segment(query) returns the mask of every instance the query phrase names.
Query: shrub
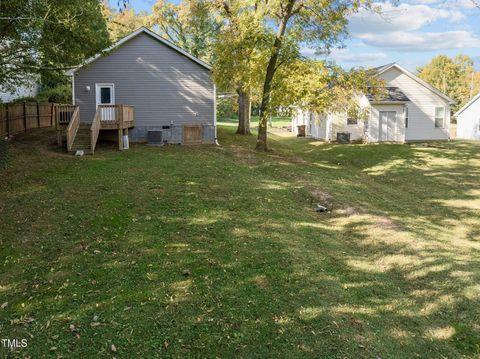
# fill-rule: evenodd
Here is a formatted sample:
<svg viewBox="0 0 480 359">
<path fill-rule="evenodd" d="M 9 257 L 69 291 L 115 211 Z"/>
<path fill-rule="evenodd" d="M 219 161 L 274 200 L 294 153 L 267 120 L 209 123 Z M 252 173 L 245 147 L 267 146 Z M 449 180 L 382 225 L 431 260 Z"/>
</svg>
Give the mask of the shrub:
<svg viewBox="0 0 480 359">
<path fill-rule="evenodd" d="M 37 98 L 29 96 L 25 96 L 27 97 L 23 97 L 12 100 L 11 103 L 15 103 L 30 102 L 37 102 Z"/>
<path fill-rule="evenodd" d="M 66 85 L 62 85 L 52 88 L 46 88 L 41 91 L 35 98 L 40 102 L 47 102 L 62 103 L 67 104 L 71 103 L 72 95 L 71 86 L 67 84 Z"/>
</svg>

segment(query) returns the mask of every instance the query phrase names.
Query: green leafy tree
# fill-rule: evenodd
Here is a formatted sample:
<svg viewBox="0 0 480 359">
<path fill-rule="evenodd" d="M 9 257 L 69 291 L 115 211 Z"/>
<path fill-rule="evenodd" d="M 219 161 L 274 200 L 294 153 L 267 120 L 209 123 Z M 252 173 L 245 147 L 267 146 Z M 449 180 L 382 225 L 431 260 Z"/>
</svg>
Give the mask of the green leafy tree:
<svg viewBox="0 0 480 359">
<path fill-rule="evenodd" d="M 419 77 L 436 87 L 457 102 L 452 108 L 455 111 L 460 108 L 469 101 L 471 97 L 480 91 L 480 73 L 475 70 L 471 58 L 465 55 L 457 55 L 454 59 L 442 54 L 434 58 L 426 65 L 417 69 Z"/>
<path fill-rule="evenodd" d="M 87 57 L 91 56 L 107 46 L 109 42 L 106 23 L 101 11 L 102 3 L 98 0 L 71 0 L 67 1 L 45 0 L 2 0 L 0 4 L 0 45 L 1 49 L 0 66 L 0 86 L 5 90 L 13 90 L 33 77 L 43 76 L 47 79 L 62 72 L 67 68 L 78 64 Z"/>
<path fill-rule="evenodd" d="M 183 0 L 179 3 L 175 4 L 166 0 L 159 0 L 153 5 L 151 14 L 148 18 L 147 24 L 159 34 L 195 56 L 209 62 L 211 58 L 213 41 L 219 29 L 219 25 L 216 18 L 210 11 L 208 3 L 202 0 Z"/>
<path fill-rule="evenodd" d="M 224 91 L 236 91 L 238 98 L 238 125 L 236 133 L 244 135 L 250 134 L 250 126 L 251 104 L 252 100 L 258 101 L 261 89 L 260 85 L 262 80 L 269 46 L 268 38 L 270 34 L 262 24 L 263 18 L 257 8 L 249 9 L 250 1 L 232 0 L 233 1 L 212 2 L 212 10 L 217 12 L 222 21 L 222 26 L 216 38 L 213 53 L 214 75 L 216 84 Z"/>
<path fill-rule="evenodd" d="M 111 40 L 114 42 L 126 36 L 139 28 L 148 24 L 148 14 L 144 11 L 137 13 L 129 6 L 121 7 L 118 9 L 114 9 L 110 7 L 108 1 L 105 0 L 102 7 L 104 16 L 107 20 L 108 31 Z"/>
<path fill-rule="evenodd" d="M 361 5 L 370 6 L 370 0 L 243 0 L 237 0 L 242 6 L 241 13 L 252 21 L 255 21 L 262 30 L 257 32 L 260 37 L 250 40 L 259 43 L 267 42 L 267 47 L 265 53 L 265 61 L 263 65 L 260 95 L 260 118 L 256 149 L 267 152 L 267 121 L 273 109 L 272 104 L 272 94 L 277 74 L 282 67 L 288 67 L 295 58 L 294 53 L 298 58 L 300 46 L 308 45 L 320 52 L 326 52 L 333 46 L 341 41 L 347 33 L 348 16 L 358 10 Z M 212 0 L 219 8 L 224 5 L 225 1 L 219 0 Z M 230 25 L 228 18 L 225 24 Z"/>
</svg>

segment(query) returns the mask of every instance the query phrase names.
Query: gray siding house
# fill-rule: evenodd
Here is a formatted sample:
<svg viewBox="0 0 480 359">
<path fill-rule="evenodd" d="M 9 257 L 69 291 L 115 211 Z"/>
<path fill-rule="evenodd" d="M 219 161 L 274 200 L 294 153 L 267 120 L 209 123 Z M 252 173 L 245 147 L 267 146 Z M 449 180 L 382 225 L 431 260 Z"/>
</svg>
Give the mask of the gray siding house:
<svg viewBox="0 0 480 359">
<path fill-rule="evenodd" d="M 142 142 L 147 140 L 148 131 L 162 131 L 162 143 L 185 143 L 186 129 L 198 129 L 187 136 L 200 137 L 191 143 L 214 143 L 216 139 L 216 113 L 215 86 L 211 77 L 211 67 L 148 29 L 142 27 L 78 67 L 67 72 L 72 78 L 73 104 L 79 106 L 81 123 L 92 123 L 99 104 L 104 112 L 102 117 L 108 117 L 108 105 L 123 104 L 134 106 L 134 127 L 129 131 L 130 141 Z"/>
</svg>

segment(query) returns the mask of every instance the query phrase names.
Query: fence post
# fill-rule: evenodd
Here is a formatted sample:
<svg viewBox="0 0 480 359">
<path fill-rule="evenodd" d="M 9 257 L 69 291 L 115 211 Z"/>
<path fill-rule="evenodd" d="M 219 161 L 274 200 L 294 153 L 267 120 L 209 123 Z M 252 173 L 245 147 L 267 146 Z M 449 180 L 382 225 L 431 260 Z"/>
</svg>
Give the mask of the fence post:
<svg viewBox="0 0 480 359">
<path fill-rule="evenodd" d="M 51 127 L 53 127 L 54 121 L 53 123 L 54 119 L 54 103 L 52 103 L 51 106 Z"/>
<path fill-rule="evenodd" d="M 7 103 L 5 104 L 6 118 L 6 128 L 7 138 L 10 137 L 10 127 L 9 110 L 9 104 Z"/>
<path fill-rule="evenodd" d="M 24 132 L 28 131 L 27 130 L 26 113 L 26 103 L 24 100 L 23 105 L 23 116 Z"/>
<path fill-rule="evenodd" d="M 42 127 L 41 126 L 40 121 L 40 117 L 39 104 L 37 100 L 36 104 L 37 116 L 37 120 L 38 128 Z"/>
</svg>

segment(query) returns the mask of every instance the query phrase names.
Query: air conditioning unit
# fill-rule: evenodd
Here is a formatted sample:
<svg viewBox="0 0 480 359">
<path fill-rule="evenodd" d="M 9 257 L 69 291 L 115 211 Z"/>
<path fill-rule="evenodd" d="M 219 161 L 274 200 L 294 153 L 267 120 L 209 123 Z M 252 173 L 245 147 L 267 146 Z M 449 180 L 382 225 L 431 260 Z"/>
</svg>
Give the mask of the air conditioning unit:
<svg viewBox="0 0 480 359">
<path fill-rule="evenodd" d="M 337 135 L 337 143 L 340 144 L 349 144 L 350 142 L 350 133 L 346 132 L 338 132 Z"/>
<path fill-rule="evenodd" d="M 147 143 L 150 145 L 163 145 L 163 141 L 162 130 L 148 130 L 147 133 Z"/>
</svg>

